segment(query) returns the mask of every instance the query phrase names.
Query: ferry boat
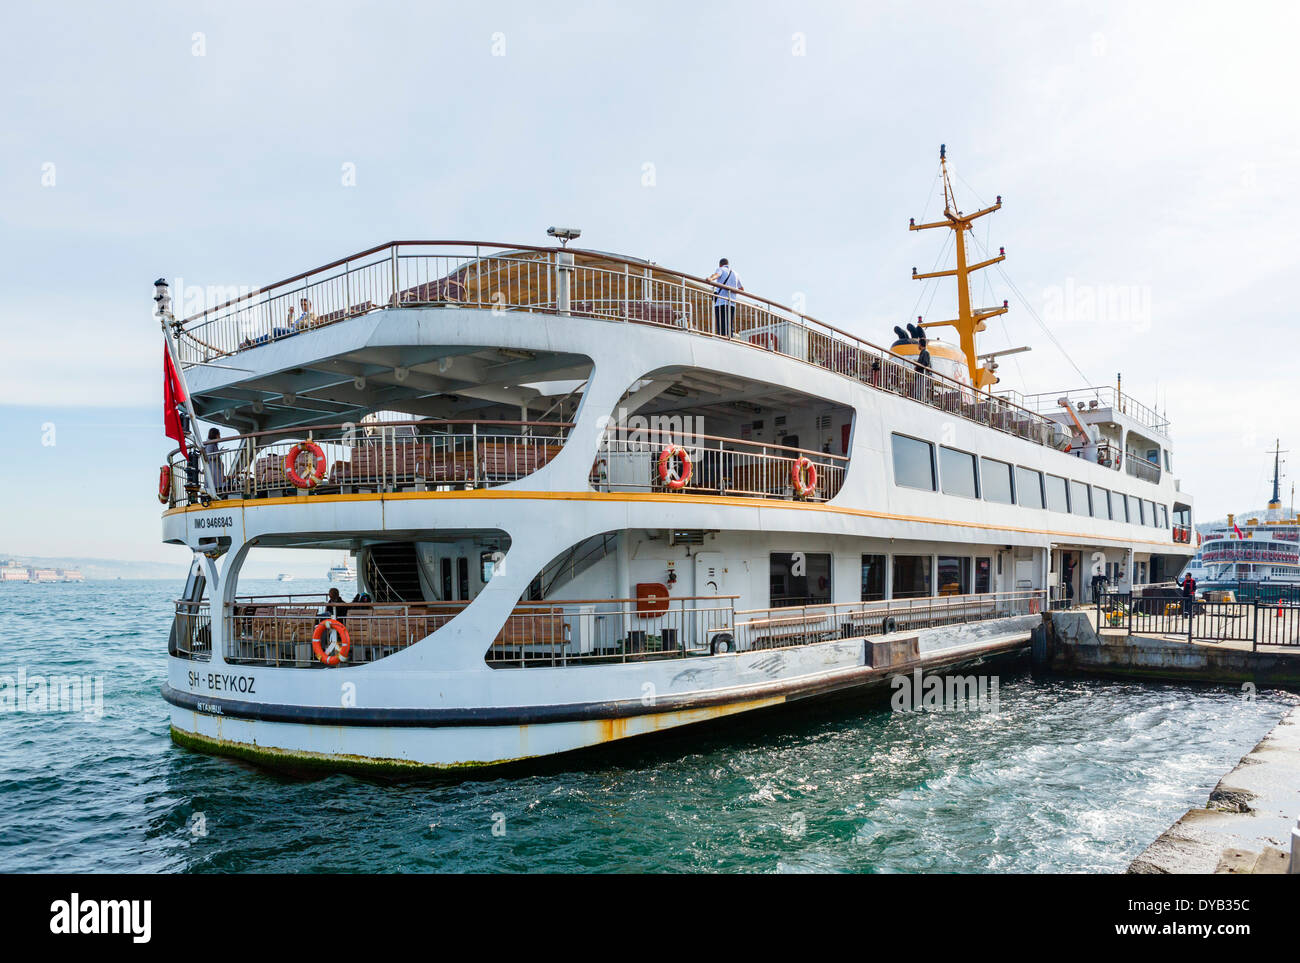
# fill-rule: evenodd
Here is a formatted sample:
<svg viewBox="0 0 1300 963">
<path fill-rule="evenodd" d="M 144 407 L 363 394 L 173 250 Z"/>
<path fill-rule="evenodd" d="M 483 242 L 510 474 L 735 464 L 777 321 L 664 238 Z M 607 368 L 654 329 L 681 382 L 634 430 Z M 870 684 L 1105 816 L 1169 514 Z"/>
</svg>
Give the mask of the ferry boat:
<svg viewBox="0 0 1300 963">
<path fill-rule="evenodd" d="M 974 306 L 969 278 L 1006 257 L 974 251 L 973 223 L 1001 208 L 1002 200 L 969 214 L 958 207 L 941 150 L 944 215 L 912 231 L 952 231 L 957 266 L 914 277 L 956 280 L 956 316 L 899 326 L 885 348 L 758 295 L 640 258 L 572 247 L 579 230 L 552 227 L 553 246 L 455 241 L 390 242 L 178 318 L 164 279 L 155 299 L 164 334 L 168 431 L 179 442 L 162 471 L 163 540 L 192 548 L 195 562 L 176 606 L 164 693 L 177 743 L 258 760 L 343 766 L 464 768 L 540 757 L 814 698 L 887 690 L 901 673 L 954 671 L 1023 653 L 1045 607 L 1086 601 L 1099 574 L 1117 591 L 1172 576 L 1191 556 L 1192 499 L 1172 475 L 1170 428 L 1164 417 L 1110 385 L 1028 396 L 998 388 L 997 353 L 980 354 L 975 338 L 1008 305 Z M 323 597 L 257 597 L 240 590 L 242 569 L 263 550 L 326 549 L 355 555 L 362 601 L 326 607 Z M 221 442 L 203 449 L 199 421 L 225 428 Z"/>
<path fill-rule="evenodd" d="M 279 573 L 277 576 L 277 582 L 289 582 L 294 580 L 294 575 L 287 573 Z"/>
<path fill-rule="evenodd" d="M 356 569 L 346 560 L 329 568 L 327 575 L 328 581 L 344 583 L 355 584 L 357 576 Z"/>
<path fill-rule="evenodd" d="M 1198 546 L 1184 573 L 1195 577 L 1200 592 L 1231 592 L 1236 600 L 1260 599 L 1271 602 L 1286 598 L 1300 603 L 1300 516 L 1292 507 L 1284 509 L 1280 489 L 1281 450 L 1279 439 L 1273 451 L 1272 495 L 1265 510 L 1247 513 L 1238 520 L 1237 513 L 1228 514 L 1225 520 L 1203 527 L 1197 538 Z"/>
<path fill-rule="evenodd" d="M 58 571 L 60 581 L 68 583 L 77 583 L 86 581 L 84 575 L 79 569 L 63 569 Z"/>
</svg>

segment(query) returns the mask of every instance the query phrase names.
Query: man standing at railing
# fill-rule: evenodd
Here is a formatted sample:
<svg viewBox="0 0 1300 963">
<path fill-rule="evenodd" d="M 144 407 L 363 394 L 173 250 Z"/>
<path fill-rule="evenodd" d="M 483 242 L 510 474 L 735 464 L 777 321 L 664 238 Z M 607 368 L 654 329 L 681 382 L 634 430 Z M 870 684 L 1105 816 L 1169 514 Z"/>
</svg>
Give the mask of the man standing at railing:
<svg viewBox="0 0 1300 963">
<path fill-rule="evenodd" d="M 226 483 L 220 449 L 220 430 L 215 428 L 210 428 L 204 447 L 204 454 L 207 470 L 213 486 L 213 491 L 220 492 L 225 489 Z"/>
<path fill-rule="evenodd" d="M 705 280 L 712 282 L 717 282 L 720 286 L 715 289 L 714 315 L 715 319 L 715 333 L 723 337 L 730 337 L 735 313 L 735 290 L 744 291 L 743 286 L 734 271 L 730 268 L 728 258 L 720 258 L 718 269 Z"/>
</svg>

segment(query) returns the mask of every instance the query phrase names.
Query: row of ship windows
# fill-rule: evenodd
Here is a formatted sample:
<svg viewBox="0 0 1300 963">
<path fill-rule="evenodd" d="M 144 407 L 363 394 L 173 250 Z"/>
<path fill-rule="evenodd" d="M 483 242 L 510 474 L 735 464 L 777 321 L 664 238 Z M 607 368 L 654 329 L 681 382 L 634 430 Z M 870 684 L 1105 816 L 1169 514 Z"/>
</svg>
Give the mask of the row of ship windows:
<svg viewBox="0 0 1300 963">
<path fill-rule="evenodd" d="M 1168 506 L 1081 482 L 940 445 L 936 459 L 935 445 L 927 441 L 895 433 L 891 436 L 895 483 L 900 486 L 1008 504 L 1161 528 L 1169 528 Z"/>
</svg>

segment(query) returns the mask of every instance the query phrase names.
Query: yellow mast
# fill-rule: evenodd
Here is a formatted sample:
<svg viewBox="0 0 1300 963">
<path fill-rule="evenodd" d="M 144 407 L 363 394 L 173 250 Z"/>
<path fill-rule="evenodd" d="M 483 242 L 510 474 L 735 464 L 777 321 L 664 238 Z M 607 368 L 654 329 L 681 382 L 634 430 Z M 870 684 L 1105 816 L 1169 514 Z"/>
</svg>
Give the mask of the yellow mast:
<svg viewBox="0 0 1300 963">
<path fill-rule="evenodd" d="M 965 232 L 970 231 L 975 220 L 1000 209 L 1002 202 L 1000 194 L 992 206 L 968 215 L 958 210 L 946 163 L 946 145 L 941 145 L 940 158 L 945 204 L 943 220 L 917 225 L 914 218 L 910 219 L 909 230 L 916 231 L 942 227 L 954 230 L 957 264 L 955 269 L 920 274 L 913 267 L 913 278 L 918 280 L 952 276 L 957 278 L 958 298 L 958 317 L 950 320 L 921 323 L 923 328 L 951 325 L 957 329 L 961 348 L 966 357 L 972 383 L 977 389 L 985 389 L 997 383 L 998 379 L 991 368 L 980 365 L 975 343 L 975 334 L 986 330 L 985 320 L 1008 312 L 1006 300 L 997 308 L 972 309 L 970 295 L 969 274 L 1005 260 L 1005 249 L 1000 247 L 999 255 L 981 262 L 968 265 L 966 255 Z"/>
</svg>

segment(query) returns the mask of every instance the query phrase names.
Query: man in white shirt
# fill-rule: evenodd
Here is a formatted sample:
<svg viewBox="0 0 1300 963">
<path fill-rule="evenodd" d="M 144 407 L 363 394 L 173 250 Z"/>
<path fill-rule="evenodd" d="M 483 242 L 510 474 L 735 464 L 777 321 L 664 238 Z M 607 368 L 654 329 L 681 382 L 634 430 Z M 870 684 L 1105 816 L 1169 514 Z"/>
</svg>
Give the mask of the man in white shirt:
<svg viewBox="0 0 1300 963">
<path fill-rule="evenodd" d="M 728 258 L 720 259 L 718 269 L 705 280 L 727 286 L 720 286 L 715 289 L 714 313 L 715 321 L 715 333 L 723 337 L 730 337 L 735 313 L 735 298 L 736 290 L 743 291 L 743 286 L 734 271 L 730 268 Z"/>
</svg>

